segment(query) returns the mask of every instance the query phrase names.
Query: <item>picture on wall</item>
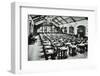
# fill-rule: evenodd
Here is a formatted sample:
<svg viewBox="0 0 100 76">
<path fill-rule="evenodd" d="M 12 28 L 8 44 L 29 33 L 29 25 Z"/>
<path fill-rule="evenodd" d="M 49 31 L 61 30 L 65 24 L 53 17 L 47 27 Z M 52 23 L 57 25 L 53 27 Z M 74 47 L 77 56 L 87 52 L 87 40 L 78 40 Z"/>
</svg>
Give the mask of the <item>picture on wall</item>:
<svg viewBox="0 0 100 76">
<path fill-rule="evenodd" d="M 74 16 L 63 16 L 47 15 L 38 15 L 28 14 L 28 45 L 28 61 L 43 60 L 52 60 L 73 59 L 78 59 L 87 58 L 88 54 L 88 17 Z"/>
</svg>

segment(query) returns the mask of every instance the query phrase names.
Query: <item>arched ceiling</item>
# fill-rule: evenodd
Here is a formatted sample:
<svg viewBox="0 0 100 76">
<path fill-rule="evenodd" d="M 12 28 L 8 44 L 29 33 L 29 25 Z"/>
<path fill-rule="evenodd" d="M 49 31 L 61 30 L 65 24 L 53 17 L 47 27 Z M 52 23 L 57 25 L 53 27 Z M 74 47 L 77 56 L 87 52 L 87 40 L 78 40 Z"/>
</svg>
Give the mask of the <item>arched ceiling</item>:
<svg viewBox="0 0 100 76">
<path fill-rule="evenodd" d="M 84 20 L 88 20 L 88 17 L 84 17 L 70 16 L 56 16 L 42 15 L 29 15 L 37 26 L 38 24 L 46 22 L 47 24 L 51 23 L 55 23 L 57 25 L 61 25 L 70 23 L 79 21 Z"/>
</svg>

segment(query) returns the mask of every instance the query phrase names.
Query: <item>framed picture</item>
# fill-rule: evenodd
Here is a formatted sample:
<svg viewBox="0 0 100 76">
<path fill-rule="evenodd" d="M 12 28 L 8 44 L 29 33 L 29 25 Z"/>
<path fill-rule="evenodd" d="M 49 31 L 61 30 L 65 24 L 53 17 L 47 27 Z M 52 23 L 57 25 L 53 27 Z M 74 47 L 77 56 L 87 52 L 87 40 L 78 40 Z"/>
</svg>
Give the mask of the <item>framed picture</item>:
<svg viewBox="0 0 100 76">
<path fill-rule="evenodd" d="M 14 73 L 33 72 L 45 72 L 49 71 L 66 70 L 70 68 L 78 68 L 76 67 L 83 68 L 90 68 L 95 65 L 95 57 L 93 57 L 94 51 L 96 49 L 90 48 L 94 46 L 93 45 L 94 36 L 96 31 L 95 29 L 96 29 L 95 25 L 96 25 L 95 21 L 95 17 L 96 11 L 94 8 L 88 8 L 72 7 L 64 8 L 44 7 L 39 6 L 41 7 L 34 6 L 34 4 L 22 3 L 12 3 L 12 12 L 11 10 L 12 16 L 11 15 L 12 23 L 12 29 L 11 27 L 12 33 L 12 40 L 11 63 L 12 63 L 11 67 L 11 71 Z"/>
</svg>

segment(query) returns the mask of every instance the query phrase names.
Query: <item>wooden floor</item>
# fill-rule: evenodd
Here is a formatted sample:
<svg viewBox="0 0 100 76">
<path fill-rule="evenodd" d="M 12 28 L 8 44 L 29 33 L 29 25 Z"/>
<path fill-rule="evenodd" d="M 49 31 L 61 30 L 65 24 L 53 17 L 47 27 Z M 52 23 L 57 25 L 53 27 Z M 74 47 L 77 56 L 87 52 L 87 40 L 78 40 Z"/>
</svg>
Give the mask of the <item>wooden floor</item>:
<svg viewBox="0 0 100 76">
<path fill-rule="evenodd" d="M 42 47 L 40 41 L 39 36 L 37 36 L 37 42 L 36 40 L 35 44 L 33 44 L 29 45 L 28 55 L 28 59 L 29 61 L 36 60 L 40 60 L 40 52 L 42 49 Z"/>
</svg>

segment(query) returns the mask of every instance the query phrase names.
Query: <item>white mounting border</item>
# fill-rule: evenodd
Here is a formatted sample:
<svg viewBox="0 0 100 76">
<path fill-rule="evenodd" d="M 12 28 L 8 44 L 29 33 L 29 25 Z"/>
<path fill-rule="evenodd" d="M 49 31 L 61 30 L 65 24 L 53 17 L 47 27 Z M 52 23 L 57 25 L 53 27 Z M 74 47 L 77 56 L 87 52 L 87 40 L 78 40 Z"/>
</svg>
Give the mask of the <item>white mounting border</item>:
<svg viewBox="0 0 100 76">
<path fill-rule="evenodd" d="M 21 57 L 21 26 L 20 28 L 21 24 L 21 16 L 20 18 L 21 14 L 21 8 L 25 7 L 26 8 L 41 8 L 48 9 L 63 10 L 68 10 L 72 11 L 70 10 L 81 11 L 88 11 L 95 12 L 96 14 L 97 9 L 92 7 L 76 7 L 68 6 L 67 8 L 63 8 L 49 7 L 34 6 L 34 4 L 30 3 L 32 4 L 28 3 L 23 3 L 17 2 L 13 2 L 11 5 L 11 72 L 16 73 L 21 73 L 22 68 L 21 67 L 22 65 L 21 60 L 22 62 Z"/>
</svg>

